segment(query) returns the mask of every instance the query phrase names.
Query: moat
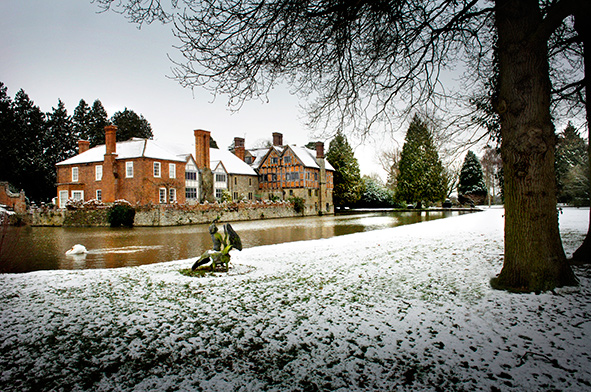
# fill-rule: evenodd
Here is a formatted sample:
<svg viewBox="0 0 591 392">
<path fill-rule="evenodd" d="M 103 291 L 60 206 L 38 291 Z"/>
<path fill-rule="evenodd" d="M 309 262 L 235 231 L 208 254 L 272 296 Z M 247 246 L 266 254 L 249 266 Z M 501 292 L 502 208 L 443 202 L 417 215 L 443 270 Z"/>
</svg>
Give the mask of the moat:
<svg viewBox="0 0 591 392">
<path fill-rule="evenodd" d="M 106 268 L 128 267 L 197 257 L 212 246 L 206 223 L 200 225 L 164 227 L 105 228 L 23 227 L 8 227 L 0 247 L 0 272 L 27 272 L 40 270 Z M 236 222 L 231 225 L 240 234 L 244 248 L 281 243 L 326 238 L 359 232 L 383 229 L 408 224 L 454 216 L 465 212 L 451 211 L 431 211 L 395 212 L 389 211 L 353 212 L 317 217 L 289 218 Z M 65 252 L 76 244 L 83 244 L 88 250 L 88 255 L 66 256 Z"/>
</svg>

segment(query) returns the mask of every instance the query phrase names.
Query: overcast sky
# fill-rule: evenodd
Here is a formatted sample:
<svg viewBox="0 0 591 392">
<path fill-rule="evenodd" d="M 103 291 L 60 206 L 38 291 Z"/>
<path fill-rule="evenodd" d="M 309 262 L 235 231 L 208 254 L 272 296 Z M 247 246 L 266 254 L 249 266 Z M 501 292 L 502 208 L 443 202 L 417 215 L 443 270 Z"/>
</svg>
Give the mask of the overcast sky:
<svg viewBox="0 0 591 392">
<path fill-rule="evenodd" d="M 0 51 L 2 58 L 0 65 L 0 79 L 7 87 L 11 99 L 21 87 L 42 111 L 47 112 L 57 106 L 58 98 L 64 102 L 70 116 L 82 98 L 90 105 L 99 98 L 110 116 L 126 107 L 142 115 L 151 123 L 156 140 L 180 143 L 191 143 L 194 129 L 208 129 L 221 148 L 226 148 L 236 136 L 245 137 L 247 149 L 261 139 L 271 139 L 272 132 L 283 132 L 285 143 L 302 145 L 313 139 L 304 125 L 303 114 L 299 108 L 297 98 L 288 94 L 286 88 L 277 88 L 267 104 L 257 101 L 247 102 L 237 114 L 227 109 L 225 96 L 214 101 L 210 93 L 200 89 L 192 91 L 181 87 L 178 83 L 170 79 L 172 64 L 167 55 L 179 59 L 180 53 L 173 47 L 176 43 L 169 26 L 156 23 L 138 28 L 123 17 L 112 12 L 100 14 L 98 8 L 88 0 L 1 0 L 0 5 Z M 382 139 L 379 143 L 370 140 L 359 146 L 358 141 L 352 140 L 363 175 L 380 171 L 375 151 L 389 144 Z"/>
</svg>

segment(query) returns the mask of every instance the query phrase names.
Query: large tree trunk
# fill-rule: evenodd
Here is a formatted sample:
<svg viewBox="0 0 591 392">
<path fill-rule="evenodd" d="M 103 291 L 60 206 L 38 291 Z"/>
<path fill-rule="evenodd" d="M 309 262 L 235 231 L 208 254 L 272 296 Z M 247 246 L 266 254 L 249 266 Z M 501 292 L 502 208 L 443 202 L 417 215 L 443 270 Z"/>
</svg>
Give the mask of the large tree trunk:
<svg viewBox="0 0 591 392">
<path fill-rule="evenodd" d="M 550 86 L 546 38 L 535 35 L 542 20 L 537 0 L 496 0 L 496 20 L 498 35 L 499 73 L 499 93 L 498 110 L 501 120 L 501 153 L 503 162 L 505 183 L 505 241 L 504 264 L 499 276 L 492 281 L 493 287 L 519 291 L 542 291 L 576 283 L 576 279 L 566 259 L 559 234 L 556 201 L 554 162 L 555 135 L 550 113 Z"/>
<path fill-rule="evenodd" d="M 580 3 L 575 13 L 575 27 L 577 32 L 581 38 L 583 43 L 584 57 L 584 70 L 585 98 L 588 134 L 589 135 L 588 142 L 589 170 L 588 174 L 591 179 L 591 104 L 589 100 L 589 93 L 591 89 L 591 28 L 588 19 L 588 17 L 591 12 L 591 5 L 588 3 Z M 572 259 L 573 263 L 591 263 L 591 209 L 588 233 L 582 245 L 574 253 Z"/>
</svg>

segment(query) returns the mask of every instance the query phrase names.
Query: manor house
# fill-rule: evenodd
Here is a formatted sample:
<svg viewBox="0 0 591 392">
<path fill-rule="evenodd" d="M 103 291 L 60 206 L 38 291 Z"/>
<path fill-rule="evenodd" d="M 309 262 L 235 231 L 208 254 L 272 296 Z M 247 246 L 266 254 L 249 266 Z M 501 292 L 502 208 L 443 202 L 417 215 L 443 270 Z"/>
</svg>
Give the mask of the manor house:
<svg viewBox="0 0 591 392">
<path fill-rule="evenodd" d="M 119 199 L 124 199 L 135 205 L 176 204 L 194 204 L 231 199 L 237 201 L 287 200 L 292 197 L 301 197 L 304 201 L 306 214 L 334 212 L 332 197 L 334 168 L 325 160 L 323 143 L 317 142 L 314 150 L 303 147 L 283 145 L 282 134 L 273 133 L 273 146 L 267 148 L 246 150 L 243 138 L 235 138 L 233 152 L 210 147 L 210 131 L 194 130 L 194 146 L 188 151 L 172 151 L 149 139 L 135 138 L 122 142 L 116 142 L 117 127 L 108 125 L 105 129 L 105 144 L 89 149 L 89 141 L 78 141 L 78 155 L 57 163 L 57 198 L 59 207 L 64 208 L 69 199 L 85 201 L 95 199 L 105 203 L 111 203 Z"/>
</svg>

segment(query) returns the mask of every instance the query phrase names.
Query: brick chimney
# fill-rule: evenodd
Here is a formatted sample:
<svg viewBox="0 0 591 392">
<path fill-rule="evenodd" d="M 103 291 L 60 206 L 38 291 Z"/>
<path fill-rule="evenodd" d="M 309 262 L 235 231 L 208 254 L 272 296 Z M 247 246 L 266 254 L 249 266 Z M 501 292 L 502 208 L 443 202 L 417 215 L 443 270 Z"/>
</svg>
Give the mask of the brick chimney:
<svg viewBox="0 0 591 392">
<path fill-rule="evenodd" d="M 235 137 L 234 140 L 234 154 L 243 161 L 245 160 L 245 138 Z"/>
<path fill-rule="evenodd" d="M 102 188 L 102 201 L 106 203 L 113 203 L 117 198 L 118 175 L 116 161 L 117 154 L 116 153 L 116 136 L 117 126 L 110 125 L 105 127 L 105 138 L 106 152 L 104 156 L 103 167 Z"/>
<path fill-rule="evenodd" d="M 213 173 L 210 167 L 210 132 L 208 131 L 197 129 L 199 130 L 194 130 L 195 144 L 195 160 L 201 176 L 201 185 L 200 187 L 201 201 L 214 202 L 215 200 L 213 187 L 214 189 Z"/>
<path fill-rule="evenodd" d="M 275 132 L 272 134 L 273 138 L 273 146 L 283 146 L 283 137 L 282 133 L 276 132 Z"/>
<path fill-rule="evenodd" d="M 81 154 L 89 150 L 90 142 L 86 140 L 78 140 L 78 154 Z"/>
<path fill-rule="evenodd" d="M 115 154 L 116 152 L 116 135 L 117 127 L 113 125 L 110 125 L 105 127 L 105 136 L 106 154 Z"/>
<path fill-rule="evenodd" d="M 324 152 L 324 143 L 322 142 L 316 142 L 315 149 L 316 147 L 316 158 L 318 159 L 322 159 L 325 157 Z"/>
<path fill-rule="evenodd" d="M 210 132 L 203 130 L 194 130 L 195 142 L 195 158 L 198 168 L 210 168 L 210 156 L 209 152 L 210 144 Z"/>
</svg>

